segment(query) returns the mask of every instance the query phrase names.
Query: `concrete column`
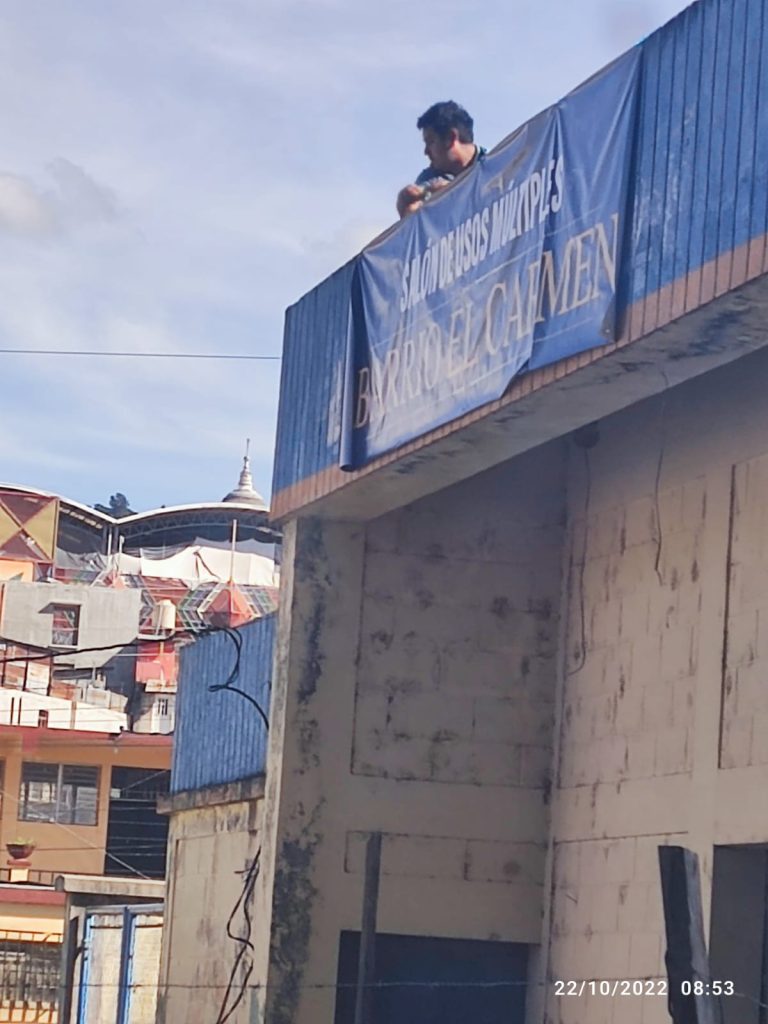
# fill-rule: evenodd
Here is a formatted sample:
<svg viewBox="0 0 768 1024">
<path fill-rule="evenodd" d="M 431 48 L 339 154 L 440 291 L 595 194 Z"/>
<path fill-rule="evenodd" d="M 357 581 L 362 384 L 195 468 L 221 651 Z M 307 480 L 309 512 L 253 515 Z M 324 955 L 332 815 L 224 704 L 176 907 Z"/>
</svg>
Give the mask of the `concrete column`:
<svg viewBox="0 0 768 1024">
<path fill-rule="evenodd" d="M 362 588 L 364 533 L 361 526 L 307 519 L 293 522 L 286 528 L 276 661 L 273 686 L 262 855 L 261 885 L 271 897 L 269 945 L 263 970 L 254 973 L 267 979 L 265 989 L 255 993 L 251 1019 L 266 1024 L 324 1024 L 333 1020 L 338 942 L 338 922 L 326 882 L 343 862 L 345 831 L 336 826 L 333 787 L 349 774 L 351 729 Z"/>
</svg>

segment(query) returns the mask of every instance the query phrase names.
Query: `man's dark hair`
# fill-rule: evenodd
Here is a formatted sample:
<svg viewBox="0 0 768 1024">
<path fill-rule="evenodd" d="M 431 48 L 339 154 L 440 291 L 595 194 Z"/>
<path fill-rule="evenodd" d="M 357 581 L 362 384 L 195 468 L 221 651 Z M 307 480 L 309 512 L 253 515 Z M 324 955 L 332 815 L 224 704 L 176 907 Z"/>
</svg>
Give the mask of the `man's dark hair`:
<svg viewBox="0 0 768 1024">
<path fill-rule="evenodd" d="M 473 120 L 466 110 L 454 101 L 444 101 L 433 104 L 417 121 L 417 130 L 431 129 L 441 138 L 445 138 L 453 128 L 457 131 L 459 142 L 470 143 L 474 142 L 473 131 Z"/>
</svg>

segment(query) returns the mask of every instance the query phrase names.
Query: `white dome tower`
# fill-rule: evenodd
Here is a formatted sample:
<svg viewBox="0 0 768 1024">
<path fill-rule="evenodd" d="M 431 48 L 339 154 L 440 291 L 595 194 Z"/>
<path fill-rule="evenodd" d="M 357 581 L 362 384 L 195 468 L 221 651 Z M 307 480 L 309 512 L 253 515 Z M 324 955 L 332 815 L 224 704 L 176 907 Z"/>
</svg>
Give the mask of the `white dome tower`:
<svg viewBox="0 0 768 1024">
<path fill-rule="evenodd" d="M 246 451 L 243 461 L 243 465 L 237 486 L 222 499 L 223 502 L 234 502 L 251 505 L 255 508 L 267 511 L 267 507 L 262 497 L 254 488 L 250 469 L 249 454 L 250 439 L 246 441 Z"/>
</svg>

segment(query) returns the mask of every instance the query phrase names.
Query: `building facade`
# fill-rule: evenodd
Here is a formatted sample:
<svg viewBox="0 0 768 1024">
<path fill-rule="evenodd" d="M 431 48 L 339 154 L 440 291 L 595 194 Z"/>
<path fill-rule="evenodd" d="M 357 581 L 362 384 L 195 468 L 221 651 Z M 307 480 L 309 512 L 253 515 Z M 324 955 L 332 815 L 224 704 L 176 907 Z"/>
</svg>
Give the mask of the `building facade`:
<svg viewBox="0 0 768 1024">
<path fill-rule="evenodd" d="M 768 40 L 762 0 L 702 0 L 637 47 L 627 200 L 616 227 L 615 333 L 535 364 L 542 307 L 532 300 L 533 354 L 494 399 L 467 407 L 472 349 L 462 352 L 470 281 L 453 289 L 444 378 L 400 374 L 412 339 L 380 339 L 386 358 L 361 346 L 349 366 L 348 326 L 361 311 L 360 281 L 380 268 L 381 245 L 398 244 L 420 274 L 413 252 L 444 223 L 468 237 L 485 172 L 481 166 L 383 239 L 299 302 L 287 319 L 273 511 L 285 537 L 264 799 L 260 819 L 259 915 L 246 994 L 233 1020 L 285 1024 L 340 1024 L 362 1019 L 596 1024 L 668 1021 L 659 847 L 680 845 L 698 854 L 711 977 L 721 983 L 723 1020 L 759 1024 L 766 999 L 766 776 L 763 609 L 768 597 L 763 550 L 768 435 L 764 397 L 768 382 L 766 188 L 768 108 L 760 86 Z M 401 290 L 397 269 L 365 323 L 368 343 L 379 318 L 421 303 L 419 288 Z M 574 245 L 573 307 L 589 305 L 600 293 L 574 285 L 589 265 L 586 230 Z M 435 409 L 453 399 L 453 413 L 436 422 L 407 411 L 433 379 Z M 489 333 L 516 283 L 500 277 L 481 321 Z M 556 111 L 565 136 L 579 135 L 570 96 Z M 395 419 L 402 440 L 371 455 L 370 448 Z M 534 121 L 506 144 L 537 137 Z M 525 333 L 514 306 L 505 330 Z M 546 249 L 537 273 L 554 274 Z M 386 410 L 373 426 L 369 412 L 377 401 Z M 482 334 L 490 357 L 503 347 Z"/>
</svg>

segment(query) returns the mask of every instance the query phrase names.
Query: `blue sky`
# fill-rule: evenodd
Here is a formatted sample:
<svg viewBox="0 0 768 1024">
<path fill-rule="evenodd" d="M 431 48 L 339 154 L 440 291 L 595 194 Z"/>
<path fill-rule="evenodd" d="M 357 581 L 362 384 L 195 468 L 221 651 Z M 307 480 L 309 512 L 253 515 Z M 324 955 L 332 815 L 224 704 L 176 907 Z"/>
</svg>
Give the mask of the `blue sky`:
<svg viewBox="0 0 768 1024">
<path fill-rule="evenodd" d="M 0 132 L 0 348 L 280 353 L 284 309 L 394 220 L 394 193 L 425 165 L 415 118 L 436 99 L 456 98 L 474 114 L 477 139 L 488 147 L 686 6 L 678 0 L 509 0 L 369 3 L 361 0 L 87 0 L 10 0 L 0 7 Z M 269 496 L 280 362 L 201 362 L 170 360 L 46 358 L 0 354 L 0 480 L 40 487 L 92 504 L 121 489 L 137 509 L 219 498 L 235 483 L 247 435 L 256 487 Z"/>
</svg>

